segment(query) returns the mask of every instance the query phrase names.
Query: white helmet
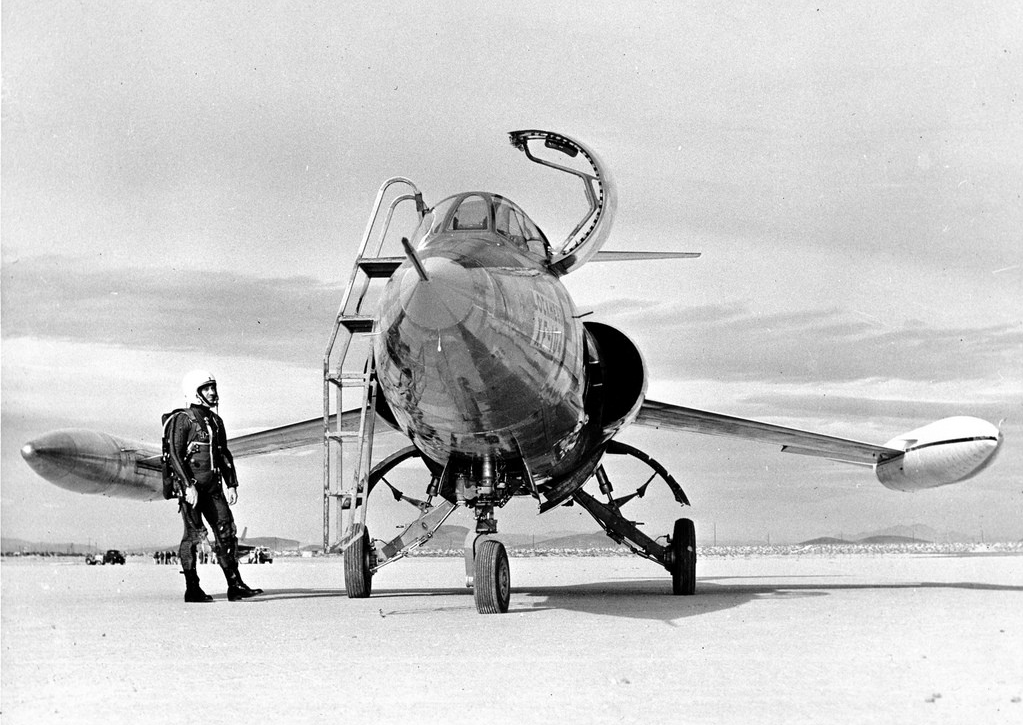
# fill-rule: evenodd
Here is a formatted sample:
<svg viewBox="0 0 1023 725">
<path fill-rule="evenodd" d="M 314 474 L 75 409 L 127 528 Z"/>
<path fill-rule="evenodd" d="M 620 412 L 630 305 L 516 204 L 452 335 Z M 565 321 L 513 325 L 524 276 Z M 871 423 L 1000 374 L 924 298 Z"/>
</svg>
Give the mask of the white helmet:
<svg viewBox="0 0 1023 725">
<path fill-rule="evenodd" d="M 182 383 L 182 390 L 188 404 L 197 403 L 204 406 L 209 407 L 215 404 L 207 400 L 200 394 L 199 390 L 204 387 L 210 384 L 216 385 L 216 380 L 214 376 L 211 372 L 204 370 L 192 370 L 184 376 Z"/>
</svg>

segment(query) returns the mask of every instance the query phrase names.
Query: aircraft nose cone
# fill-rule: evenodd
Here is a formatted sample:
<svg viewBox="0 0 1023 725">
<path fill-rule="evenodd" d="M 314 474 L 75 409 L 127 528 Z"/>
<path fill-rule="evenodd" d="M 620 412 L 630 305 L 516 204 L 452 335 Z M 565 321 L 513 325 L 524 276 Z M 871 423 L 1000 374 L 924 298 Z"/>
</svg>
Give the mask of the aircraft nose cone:
<svg viewBox="0 0 1023 725">
<path fill-rule="evenodd" d="M 39 454 L 36 446 L 34 442 L 28 442 L 21 449 L 21 454 L 24 460 L 31 465 L 38 458 Z"/>
<path fill-rule="evenodd" d="M 417 326 L 434 330 L 441 330 L 461 323 L 468 315 L 474 303 L 474 292 L 472 276 L 469 270 L 452 260 L 441 257 L 433 257 L 422 260 L 428 279 L 423 281 L 414 268 L 407 269 L 401 281 L 400 294 L 400 303 L 406 314 Z"/>
<path fill-rule="evenodd" d="M 77 452 L 77 447 L 73 439 L 63 432 L 52 432 L 26 443 L 21 449 L 21 455 L 28 465 L 38 474 L 44 478 L 51 480 L 58 478 L 67 472 L 73 459 Z"/>
</svg>

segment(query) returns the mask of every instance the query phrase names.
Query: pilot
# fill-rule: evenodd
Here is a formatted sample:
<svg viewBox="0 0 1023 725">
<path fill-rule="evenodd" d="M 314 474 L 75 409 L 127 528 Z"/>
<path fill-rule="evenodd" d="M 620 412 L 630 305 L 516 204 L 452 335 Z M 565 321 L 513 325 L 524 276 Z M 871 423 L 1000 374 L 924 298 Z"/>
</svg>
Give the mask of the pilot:
<svg viewBox="0 0 1023 725">
<path fill-rule="evenodd" d="M 190 407 L 176 412 L 168 423 L 170 465 L 183 483 L 180 510 L 184 524 L 184 532 L 178 553 L 186 583 L 185 602 L 207 602 L 213 599 L 200 588 L 196 565 L 196 551 L 206 538 L 205 518 L 212 529 L 216 544 L 217 560 L 223 570 L 228 586 L 228 600 L 235 601 L 261 594 L 263 590 L 251 588 L 241 580 L 236 556 L 237 546 L 237 532 L 230 506 L 236 504 L 238 483 L 232 456 L 227 447 L 224 423 L 215 410 L 219 401 L 215 377 L 207 371 L 196 370 L 187 373 L 181 386 Z M 228 488 L 225 500 L 224 484 Z"/>
</svg>

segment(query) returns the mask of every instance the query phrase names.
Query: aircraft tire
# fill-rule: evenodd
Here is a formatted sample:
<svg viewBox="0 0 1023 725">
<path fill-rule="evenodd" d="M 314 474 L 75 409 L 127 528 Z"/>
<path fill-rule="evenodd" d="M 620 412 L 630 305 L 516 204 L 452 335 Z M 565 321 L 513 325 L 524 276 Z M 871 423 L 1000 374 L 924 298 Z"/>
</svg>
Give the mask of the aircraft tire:
<svg viewBox="0 0 1023 725">
<path fill-rule="evenodd" d="M 695 594 L 696 582 L 696 563 L 697 555 L 696 551 L 695 528 L 693 521 L 689 519 L 684 518 L 676 520 L 671 541 L 672 561 L 671 569 L 673 594 L 686 596 Z"/>
<path fill-rule="evenodd" d="M 372 588 L 372 575 L 370 557 L 371 549 L 368 529 L 364 529 L 362 536 L 350 547 L 344 552 L 344 566 L 346 591 L 349 598 L 366 598 L 370 596 Z"/>
<path fill-rule="evenodd" d="M 510 569 L 508 556 L 504 545 L 497 541 L 488 539 L 481 542 L 475 556 L 474 567 L 474 595 L 477 609 L 480 614 L 489 614 L 504 613 L 508 611 L 510 600 Z"/>
</svg>

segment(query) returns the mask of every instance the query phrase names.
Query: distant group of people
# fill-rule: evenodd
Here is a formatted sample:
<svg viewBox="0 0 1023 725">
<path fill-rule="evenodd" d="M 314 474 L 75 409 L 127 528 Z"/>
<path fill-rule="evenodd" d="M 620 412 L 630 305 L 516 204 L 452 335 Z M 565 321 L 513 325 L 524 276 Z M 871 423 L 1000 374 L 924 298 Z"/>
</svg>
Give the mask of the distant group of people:
<svg viewBox="0 0 1023 725">
<path fill-rule="evenodd" d="M 157 551 L 153 553 L 154 562 L 159 565 L 165 565 L 177 564 L 178 560 L 176 553 L 169 551 Z"/>
<path fill-rule="evenodd" d="M 273 563 L 272 555 L 265 549 L 260 547 L 249 552 L 245 563 L 254 564 Z"/>
<path fill-rule="evenodd" d="M 157 551 L 153 553 L 154 562 L 159 565 L 177 565 L 180 561 L 178 553 L 171 551 Z M 196 551 L 195 557 L 197 562 L 205 564 L 210 563 L 214 564 L 218 563 L 216 552 L 205 549 L 200 549 Z"/>
</svg>

